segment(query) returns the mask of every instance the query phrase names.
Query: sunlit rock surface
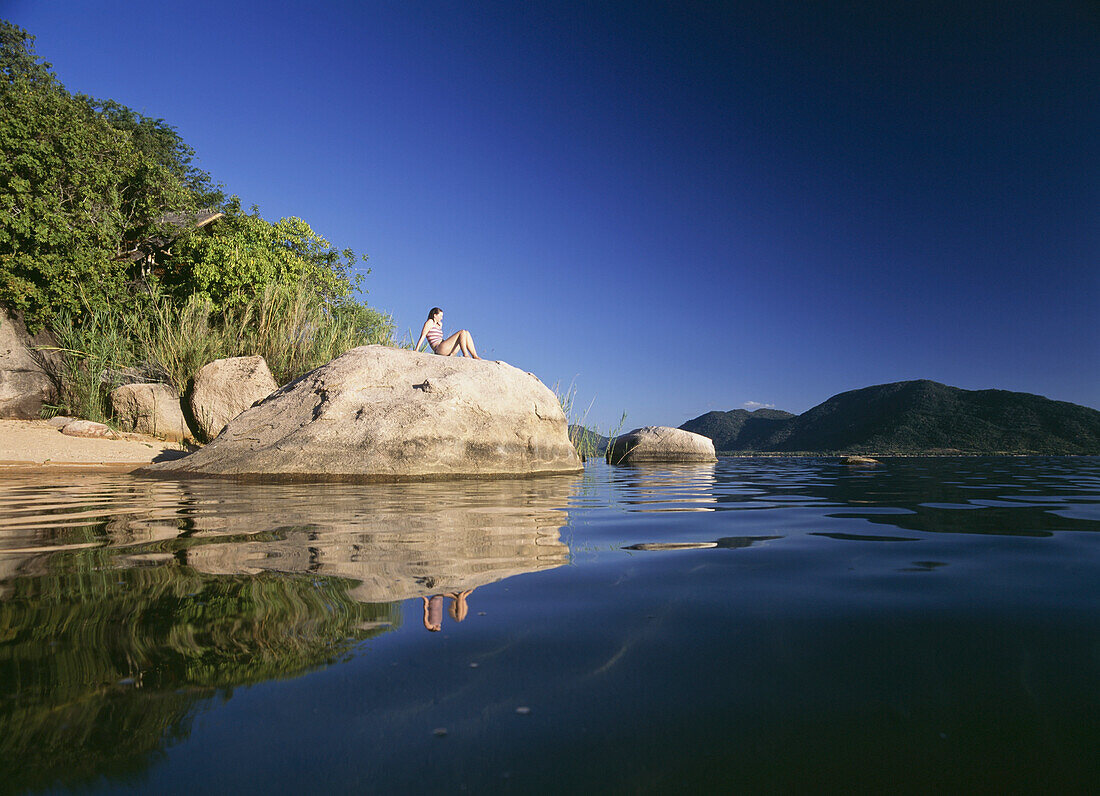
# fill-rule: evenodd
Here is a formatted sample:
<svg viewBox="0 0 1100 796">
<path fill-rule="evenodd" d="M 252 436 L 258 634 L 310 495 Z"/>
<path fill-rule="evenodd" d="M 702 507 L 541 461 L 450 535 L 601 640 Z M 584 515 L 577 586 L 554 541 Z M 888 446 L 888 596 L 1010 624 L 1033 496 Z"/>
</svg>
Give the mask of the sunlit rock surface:
<svg viewBox="0 0 1100 796">
<path fill-rule="evenodd" d="M 232 419 L 276 390 L 278 386 L 263 356 L 247 356 L 215 360 L 202 367 L 195 376 L 189 399 L 190 409 L 198 431 L 206 439 L 214 439 Z"/>
<path fill-rule="evenodd" d="M 111 410 L 120 429 L 155 436 L 174 441 L 181 441 L 193 437 L 183 414 L 179 397 L 170 386 L 160 383 L 125 384 L 112 391 L 109 396 Z"/>
<path fill-rule="evenodd" d="M 289 384 L 235 418 L 211 444 L 185 458 L 153 465 L 140 471 L 146 474 L 268 478 L 288 480 L 350 480 L 377 481 L 428 478 L 517 476 L 581 471 L 582 465 L 567 436 L 567 420 L 555 395 L 532 375 L 504 363 L 423 354 L 381 346 L 364 346 L 350 351 Z"/>
<path fill-rule="evenodd" d="M 629 464 L 647 462 L 715 462 L 716 458 L 713 442 L 707 437 L 680 429 L 668 427 L 654 427 L 650 426 L 636 429 L 617 437 L 613 443 L 609 459 L 614 464 Z"/>
</svg>

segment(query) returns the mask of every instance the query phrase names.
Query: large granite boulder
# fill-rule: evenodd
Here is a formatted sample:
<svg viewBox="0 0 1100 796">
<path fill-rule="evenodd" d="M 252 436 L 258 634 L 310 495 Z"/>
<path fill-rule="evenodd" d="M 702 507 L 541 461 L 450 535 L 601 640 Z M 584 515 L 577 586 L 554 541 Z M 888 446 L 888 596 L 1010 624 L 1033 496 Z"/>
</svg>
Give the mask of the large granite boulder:
<svg viewBox="0 0 1100 796">
<path fill-rule="evenodd" d="M 249 356 L 216 360 L 204 366 L 195 376 L 189 398 L 191 413 L 198 432 L 205 441 L 215 438 L 234 417 L 275 391 L 278 387 L 263 356 Z"/>
<path fill-rule="evenodd" d="M 633 430 L 616 438 L 609 453 L 609 461 L 614 464 L 629 464 L 647 462 L 715 462 L 716 458 L 713 441 L 705 436 L 676 428 L 651 426 Z"/>
<path fill-rule="evenodd" d="M 179 442 L 193 437 L 187 424 L 178 394 L 169 385 L 161 383 L 139 383 L 119 386 L 109 394 L 109 401 L 111 410 L 119 429 L 159 437 L 166 440 Z"/>
<path fill-rule="evenodd" d="M 582 465 L 567 435 L 567 420 L 555 395 L 532 375 L 504 363 L 418 353 L 381 346 L 364 346 L 350 351 L 293 382 L 235 418 L 212 443 L 184 458 L 143 468 L 142 473 L 303 480 L 402 480 L 435 478 L 517 476 L 581 471 Z"/>
<path fill-rule="evenodd" d="M 35 419 L 40 417 L 42 405 L 56 401 L 56 392 L 54 384 L 31 351 L 36 347 L 52 345 L 53 341 L 44 332 L 34 336 L 29 334 L 20 315 L 0 307 L 0 418 L 11 419 Z"/>
</svg>

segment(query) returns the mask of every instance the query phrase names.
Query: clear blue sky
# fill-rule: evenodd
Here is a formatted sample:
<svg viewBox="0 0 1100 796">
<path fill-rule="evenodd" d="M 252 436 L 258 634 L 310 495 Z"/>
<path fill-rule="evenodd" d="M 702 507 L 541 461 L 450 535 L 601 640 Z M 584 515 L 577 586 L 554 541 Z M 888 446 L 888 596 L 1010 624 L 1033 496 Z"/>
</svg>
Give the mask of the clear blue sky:
<svg viewBox="0 0 1100 796">
<path fill-rule="evenodd" d="M 213 177 L 271 219 L 298 214 L 332 242 L 370 254 L 367 300 L 415 334 L 432 304 L 444 307 L 446 329 L 470 328 L 483 355 L 529 369 L 549 385 L 576 381 L 579 404 L 595 403 L 588 420 L 606 430 L 626 410 L 628 426 L 681 423 L 704 412 L 766 404 L 800 413 L 841 390 L 924 377 L 969 389 L 1003 387 L 1100 408 L 1100 5 L 1090 0 L 951 2 L 346 2 L 53 2 L 6 0 L 0 15 L 26 28 L 68 89 L 117 100 L 175 125 Z"/>
</svg>

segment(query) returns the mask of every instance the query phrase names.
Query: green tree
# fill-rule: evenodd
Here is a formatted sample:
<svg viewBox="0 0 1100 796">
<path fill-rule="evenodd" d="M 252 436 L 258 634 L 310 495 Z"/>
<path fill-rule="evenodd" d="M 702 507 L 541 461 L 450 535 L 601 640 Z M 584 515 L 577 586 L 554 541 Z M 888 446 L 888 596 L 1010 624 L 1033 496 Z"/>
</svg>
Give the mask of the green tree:
<svg viewBox="0 0 1100 796">
<path fill-rule="evenodd" d="M 131 263 L 120 256 L 158 231 L 158 219 L 166 210 L 192 208 L 195 198 L 169 169 L 134 145 L 132 134 L 115 128 L 86 102 L 71 96 L 33 52 L 33 37 L 9 23 L 0 21 L 0 303 L 25 312 L 29 327 L 40 328 L 63 310 L 74 313 L 129 303 L 132 295 L 128 283 L 134 276 Z"/>
<path fill-rule="evenodd" d="M 202 207 L 219 207 L 227 200 L 220 187 L 214 184 L 210 175 L 194 163 L 195 150 L 185 143 L 175 128 L 162 119 L 147 117 L 122 104 L 110 99 L 95 99 L 78 93 L 75 97 L 115 129 L 129 134 L 131 141 L 141 152 L 155 162 L 165 167 L 192 194 L 195 205 Z"/>
<path fill-rule="evenodd" d="M 337 249 L 300 218 L 291 217 L 272 223 L 262 218 L 254 205 L 249 213 L 241 212 L 239 200 L 234 196 L 226 205 L 226 216 L 207 231 L 197 231 L 181 238 L 172 247 L 173 254 L 165 264 L 163 282 L 170 292 L 182 298 L 193 293 L 209 299 L 217 310 L 226 310 L 246 304 L 271 284 L 307 285 L 328 305 L 350 312 L 353 292 L 361 286 L 362 275 L 354 273 L 356 265 L 367 257 L 358 258 L 351 249 Z"/>
</svg>

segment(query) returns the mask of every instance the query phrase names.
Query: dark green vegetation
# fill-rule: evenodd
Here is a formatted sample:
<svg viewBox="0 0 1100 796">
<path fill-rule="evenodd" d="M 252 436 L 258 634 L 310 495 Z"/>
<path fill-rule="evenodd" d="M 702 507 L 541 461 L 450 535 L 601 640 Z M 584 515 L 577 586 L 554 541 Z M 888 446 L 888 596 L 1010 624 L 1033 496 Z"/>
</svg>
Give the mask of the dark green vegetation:
<svg viewBox="0 0 1100 796">
<path fill-rule="evenodd" d="M 166 746 L 188 737 L 194 714 L 215 697 L 229 698 L 234 687 L 297 676 L 345 657 L 356 643 L 400 623 L 396 606 L 359 604 L 346 594 L 352 582 L 329 577 L 263 573 L 254 576 L 204 574 L 173 560 L 140 566 L 119 559 L 117 550 L 92 549 L 48 558 L 36 574 L 14 578 L 0 604 L 0 766 L 6 772 L 0 791 L 15 792 L 86 783 L 102 776 L 134 782 Z"/>
<path fill-rule="evenodd" d="M 924 379 L 873 386 L 839 394 L 798 416 L 772 410 L 711 412 L 682 424 L 683 429 L 710 437 L 719 452 L 796 452 L 905 454 L 981 453 L 1100 454 L 1100 411 L 1027 393 L 998 390 L 964 390 Z"/>
<path fill-rule="evenodd" d="M 711 411 L 682 425 L 682 429 L 701 434 L 710 438 L 714 443 L 716 451 L 751 450 L 762 449 L 758 446 L 779 428 L 782 422 L 796 416 L 786 411 L 761 408 L 751 412 L 742 408 L 726 412 Z"/>
<path fill-rule="evenodd" d="M 168 122 L 144 116 L 116 102 L 69 93 L 33 48 L 33 36 L 0 19 L 0 305 L 22 313 L 31 332 L 46 327 L 56 335 L 60 351 L 47 365 L 58 381 L 64 410 L 101 420 L 102 393 L 125 380 L 166 380 L 182 393 L 193 371 L 214 357 L 283 352 L 270 366 L 283 383 L 357 345 L 391 341 L 391 319 L 355 299 L 363 275 L 356 270 L 363 259 L 328 242 L 299 217 L 267 222 L 254 207 L 246 213 L 236 197 L 228 198 L 194 162 L 195 153 Z M 292 308 L 292 324 L 271 320 Z"/>
</svg>

